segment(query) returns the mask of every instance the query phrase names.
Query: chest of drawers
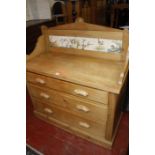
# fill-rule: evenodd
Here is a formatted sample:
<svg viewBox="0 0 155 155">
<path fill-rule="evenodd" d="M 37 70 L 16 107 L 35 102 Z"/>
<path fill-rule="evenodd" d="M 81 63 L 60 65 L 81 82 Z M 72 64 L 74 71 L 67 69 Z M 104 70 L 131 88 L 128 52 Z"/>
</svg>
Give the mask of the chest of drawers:
<svg viewBox="0 0 155 155">
<path fill-rule="evenodd" d="M 39 118 L 45 121 L 86 139 L 90 141 L 108 148 L 111 148 L 114 140 L 121 115 L 121 102 L 125 88 L 126 81 L 126 77 L 128 73 L 128 60 L 127 56 L 128 42 L 128 32 L 84 23 L 81 19 L 75 23 L 71 24 L 58 26 L 54 28 L 42 28 L 42 34 L 39 38 L 35 49 L 31 55 L 27 56 L 27 85 L 34 107 L 34 114 Z M 119 43 L 113 44 L 116 40 L 121 42 L 122 46 L 118 52 L 118 49 L 114 52 L 115 45 Z M 106 41 L 111 41 L 112 43 L 110 46 L 113 49 L 109 52 L 103 45 L 109 46 L 110 43 Z"/>
</svg>

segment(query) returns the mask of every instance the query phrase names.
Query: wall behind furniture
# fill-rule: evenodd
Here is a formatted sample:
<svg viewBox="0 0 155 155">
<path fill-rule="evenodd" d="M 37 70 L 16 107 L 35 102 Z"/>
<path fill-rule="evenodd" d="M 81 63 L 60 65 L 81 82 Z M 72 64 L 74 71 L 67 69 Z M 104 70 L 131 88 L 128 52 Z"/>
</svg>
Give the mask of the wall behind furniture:
<svg viewBox="0 0 155 155">
<path fill-rule="evenodd" d="M 53 0 L 26 0 L 26 18 L 27 22 L 29 20 L 47 19 L 51 19 L 52 18 L 51 16 L 50 5 L 55 1 Z"/>
</svg>

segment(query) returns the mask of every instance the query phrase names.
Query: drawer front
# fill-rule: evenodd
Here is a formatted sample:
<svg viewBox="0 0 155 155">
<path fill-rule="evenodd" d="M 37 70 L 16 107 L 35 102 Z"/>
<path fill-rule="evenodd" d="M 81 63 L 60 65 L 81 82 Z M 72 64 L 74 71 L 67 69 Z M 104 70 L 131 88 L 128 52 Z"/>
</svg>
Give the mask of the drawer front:
<svg viewBox="0 0 155 155">
<path fill-rule="evenodd" d="M 83 86 L 79 85 L 78 85 L 71 83 L 56 79 L 40 75 L 28 72 L 27 73 L 27 81 L 35 84 L 39 86 L 47 87 L 50 88 L 54 89 L 67 93 L 83 98 L 99 102 L 106 104 L 108 103 L 108 96 L 107 92 L 106 92 L 99 90 Z"/>
<path fill-rule="evenodd" d="M 45 103 L 63 108 L 63 109 L 80 116 L 84 118 L 85 118 L 96 121 L 97 122 L 106 122 L 107 118 L 107 105 L 102 104 L 93 102 L 89 102 L 86 100 L 80 99 L 77 97 L 72 96 L 72 95 L 61 93 L 51 89 L 43 88 L 29 84 L 29 88 L 31 91 L 31 96 L 36 98 Z"/>
<path fill-rule="evenodd" d="M 69 128 L 70 129 L 81 132 L 82 133 L 90 136 L 93 137 L 100 138 L 98 139 L 104 138 L 105 134 L 105 124 L 102 124 L 87 120 L 72 114 L 68 112 L 63 111 L 62 109 L 47 105 L 48 104 L 44 104 L 37 101 L 34 102 L 35 112 L 37 113 L 38 111 L 41 115 L 45 116 L 46 114 L 46 118 L 50 121 L 52 121 L 59 124 Z"/>
</svg>

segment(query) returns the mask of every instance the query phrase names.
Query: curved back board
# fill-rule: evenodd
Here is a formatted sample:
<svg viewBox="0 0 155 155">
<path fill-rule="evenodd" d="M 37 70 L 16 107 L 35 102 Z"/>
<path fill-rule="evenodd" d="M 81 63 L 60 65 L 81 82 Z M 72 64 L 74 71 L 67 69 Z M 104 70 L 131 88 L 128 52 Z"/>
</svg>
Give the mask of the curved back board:
<svg viewBox="0 0 155 155">
<path fill-rule="evenodd" d="M 42 26 L 42 32 L 44 36 L 45 40 L 46 48 L 47 51 L 57 52 L 61 52 L 70 54 L 74 54 L 94 57 L 121 61 L 126 59 L 126 57 L 128 49 L 128 30 L 122 30 L 106 27 L 85 23 L 80 17 L 76 22 L 71 24 L 67 24 L 50 28 L 48 28 L 44 26 Z"/>
</svg>

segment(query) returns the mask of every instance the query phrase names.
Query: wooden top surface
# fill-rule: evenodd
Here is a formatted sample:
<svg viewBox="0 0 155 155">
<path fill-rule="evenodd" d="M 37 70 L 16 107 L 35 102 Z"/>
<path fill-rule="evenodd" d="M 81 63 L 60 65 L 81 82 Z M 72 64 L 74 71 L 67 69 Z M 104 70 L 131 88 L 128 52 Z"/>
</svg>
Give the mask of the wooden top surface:
<svg viewBox="0 0 155 155">
<path fill-rule="evenodd" d="M 117 93 L 121 92 L 120 91 L 121 87 L 118 83 L 120 76 L 121 73 L 123 69 L 123 66 L 121 62 L 111 61 L 100 59 L 88 57 L 77 55 L 66 54 L 60 53 L 55 53 L 45 52 L 40 55 L 35 57 L 27 62 L 27 71 L 33 72 L 44 75 L 70 82 L 102 90 Z"/>
</svg>

